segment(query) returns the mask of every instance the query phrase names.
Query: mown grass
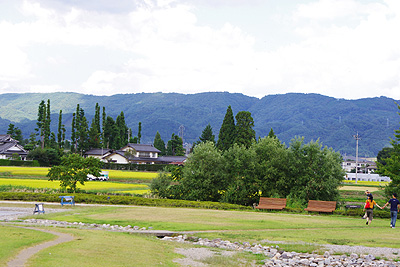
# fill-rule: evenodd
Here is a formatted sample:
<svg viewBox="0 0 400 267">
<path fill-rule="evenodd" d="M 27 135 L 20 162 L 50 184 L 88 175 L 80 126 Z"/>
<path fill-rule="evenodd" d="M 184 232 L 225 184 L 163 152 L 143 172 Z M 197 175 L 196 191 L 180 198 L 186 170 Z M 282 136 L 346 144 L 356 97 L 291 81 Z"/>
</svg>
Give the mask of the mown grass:
<svg viewBox="0 0 400 267">
<path fill-rule="evenodd" d="M 58 231 L 70 234 L 75 236 L 75 240 L 42 250 L 32 259 L 27 263 L 31 266 L 107 266 L 156 266 L 160 265 L 167 266 L 179 266 L 172 260 L 183 256 L 174 252 L 175 247 L 185 247 L 185 245 L 181 245 L 170 242 L 162 242 L 153 237 L 114 232 L 88 230 L 68 229 L 56 229 Z"/>
<path fill-rule="evenodd" d="M 93 207 L 89 208 L 76 208 L 75 212 L 70 210 L 63 214 L 47 214 L 46 218 L 73 222 L 100 223 L 124 225 L 136 225 L 142 227 L 152 227 L 159 230 L 184 231 L 195 231 L 198 236 L 210 238 L 222 238 L 228 240 L 242 242 L 258 242 L 279 241 L 302 242 L 322 244 L 341 244 L 375 246 L 384 246 L 400 248 L 400 235 L 393 235 L 393 229 L 389 228 L 389 219 L 374 219 L 370 226 L 365 226 L 365 221 L 360 218 L 326 215 L 325 216 L 260 212 L 232 211 L 223 211 L 196 209 L 149 207 Z"/>
<path fill-rule="evenodd" d="M 56 238 L 54 236 L 54 235 L 33 230 L 29 229 L 20 228 L 0 225 L 0 235 L 1 239 L 0 246 L 0 266 L 6 266 L 5 263 L 13 257 L 17 255 L 18 251 L 26 247 L 34 246 L 36 244 Z"/>
</svg>

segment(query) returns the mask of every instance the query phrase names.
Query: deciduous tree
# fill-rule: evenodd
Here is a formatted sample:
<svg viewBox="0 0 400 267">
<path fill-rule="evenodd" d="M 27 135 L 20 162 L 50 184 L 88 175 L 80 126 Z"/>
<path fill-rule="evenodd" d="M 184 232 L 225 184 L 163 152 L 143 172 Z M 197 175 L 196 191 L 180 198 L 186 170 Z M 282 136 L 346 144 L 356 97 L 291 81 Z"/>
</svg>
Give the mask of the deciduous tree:
<svg viewBox="0 0 400 267">
<path fill-rule="evenodd" d="M 47 175 L 50 181 L 60 181 L 60 187 L 63 189 L 68 189 L 76 193 L 77 187 L 77 183 L 80 183 L 82 186 L 87 180 L 87 175 L 90 174 L 97 177 L 100 176 L 101 167 L 101 163 L 99 159 L 92 157 L 83 158 L 77 154 L 70 154 L 70 155 L 62 157 L 61 164 L 57 166 L 53 166 L 50 170 Z"/>
</svg>

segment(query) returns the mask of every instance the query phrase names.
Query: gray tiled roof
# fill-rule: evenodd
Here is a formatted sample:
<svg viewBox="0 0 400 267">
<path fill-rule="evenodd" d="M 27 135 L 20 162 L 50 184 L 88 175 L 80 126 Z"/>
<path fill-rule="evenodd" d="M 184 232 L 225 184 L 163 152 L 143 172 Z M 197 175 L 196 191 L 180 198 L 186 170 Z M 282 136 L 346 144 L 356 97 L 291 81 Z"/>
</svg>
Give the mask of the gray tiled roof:
<svg viewBox="0 0 400 267">
<path fill-rule="evenodd" d="M 128 143 L 127 146 L 132 148 L 139 152 L 150 152 L 159 153 L 162 152 L 153 146 L 154 145 L 148 144 L 140 144 Z"/>
</svg>

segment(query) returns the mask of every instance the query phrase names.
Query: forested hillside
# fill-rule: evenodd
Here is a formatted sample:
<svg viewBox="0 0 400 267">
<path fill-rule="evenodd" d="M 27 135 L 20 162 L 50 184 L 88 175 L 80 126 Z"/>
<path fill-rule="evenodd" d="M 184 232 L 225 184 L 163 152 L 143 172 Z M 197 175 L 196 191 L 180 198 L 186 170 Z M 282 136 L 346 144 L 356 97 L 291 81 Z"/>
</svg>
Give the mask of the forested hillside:
<svg viewBox="0 0 400 267">
<path fill-rule="evenodd" d="M 142 143 L 152 143 L 156 132 L 159 131 L 163 140 L 168 141 L 173 133 L 178 134 L 180 126 L 184 125 L 184 142 L 191 143 L 197 141 L 203 129 L 210 123 L 217 138 L 228 105 L 232 106 L 234 114 L 240 111 L 250 111 L 255 122 L 256 135 L 262 137 L 267 135 L 272 127 L 279 139 L 287 144 L 296 136 L 304 136 L 306 142 L 318 139 L 324 144 L 342 153 L 355 155 L 355 141 L 352 136 L 358 131 L 362 139 L 359 144 L 359 150 L 360 156 L 375 156 L 384 146 L 388 146 L 394 130 L 400 127 L 400 120 L 394 100 L 385 97 L 354 100 L 337 99 L 315 94 L 299 94 L 295 93 L 278 95 L 268 95 L 261 99 L 238 94 L 233 94 L 225 92 L 213 92 L 186 95 L 174 93 L 146 93 L 103 96 L 86 95 L 74 93 L 64 93 L 4 94 L 0 95 L 1 102 L 0 111 L 0 133 L 5 133 L 10 122 L 21 129 L 26 139 L 35 130 L 39 101 L 50 99 L 51 103 L 52 123 L 52 130 L 56 132 L 59 110 L 63 111 L 63 120 L 69 137 L 72 115 L 78 103 L 85 113 L 90 122 L 94 114 L 96 103 L 105 108 L 107 116 L 117 117 L 122 111 L 125 115 L 126 125 L 133 129 L 133 134 L 137 134 L 138 123 L 142 122 Z"/>
</svg>

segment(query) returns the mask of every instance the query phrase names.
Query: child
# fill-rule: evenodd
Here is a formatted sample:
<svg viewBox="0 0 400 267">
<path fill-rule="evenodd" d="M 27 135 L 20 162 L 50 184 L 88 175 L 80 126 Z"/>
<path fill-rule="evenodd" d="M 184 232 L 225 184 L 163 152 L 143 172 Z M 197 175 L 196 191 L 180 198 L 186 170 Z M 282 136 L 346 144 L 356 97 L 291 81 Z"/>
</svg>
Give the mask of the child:
<svg viewBox="0 0 400 267">
<path fill-rule="evenodd" d="M 373 218 L 373 209 L 374 205 L 375 205 L 382 209 L 382 207 L 381 207 L 373 200 L 373 196 L 371 194 L 369 195 L 368 196 L 368 200 L 367 198 L 366 203 L 364 209 L 365 211 L 366 209 L 367 218 L 366 225 L 370 225 L 371 222 Z"/>
</svg>

